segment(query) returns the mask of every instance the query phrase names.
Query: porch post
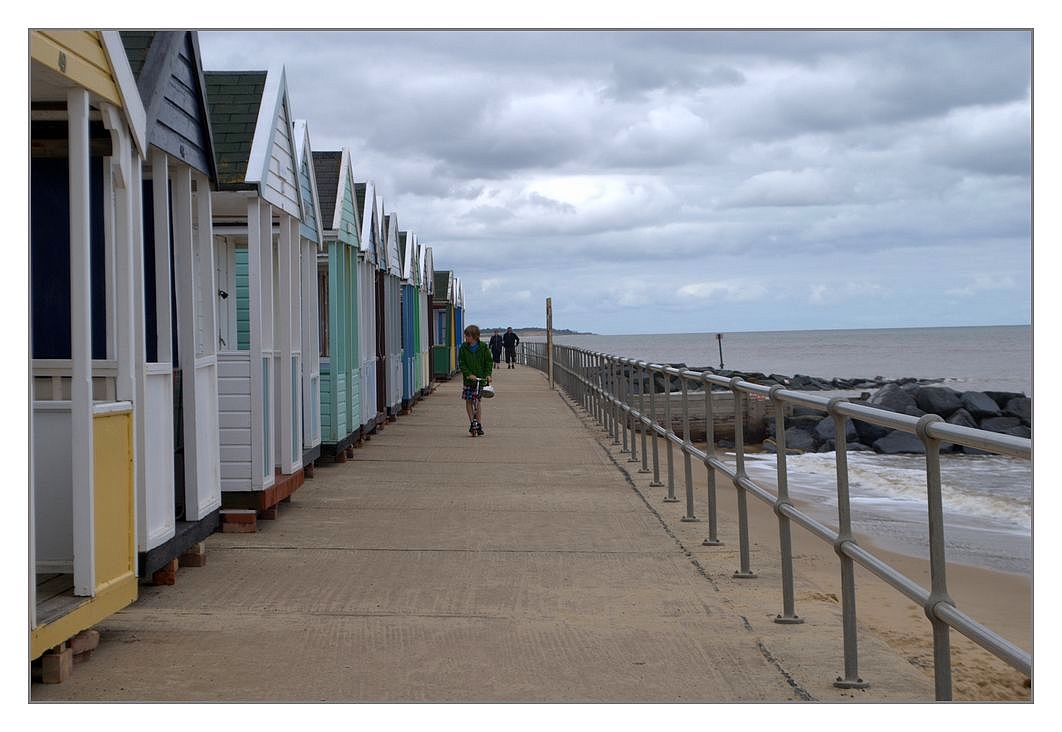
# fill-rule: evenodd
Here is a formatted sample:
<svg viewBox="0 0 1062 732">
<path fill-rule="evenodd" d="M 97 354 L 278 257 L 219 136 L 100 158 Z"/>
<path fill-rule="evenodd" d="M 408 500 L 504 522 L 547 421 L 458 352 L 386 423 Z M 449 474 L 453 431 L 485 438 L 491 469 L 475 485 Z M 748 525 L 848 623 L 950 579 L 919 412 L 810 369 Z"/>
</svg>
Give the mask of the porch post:
<svg viewBox="0 0 1062 732">
<path fill-rule="evenodd" d="M 264 206 L 258 197 L 254 196 L 247 201 L 247 226 L 249 309 L 249 352 L 251 431 L 251 489 L 263 489 L 263 479 L 267 474 L 266 465 L 270 454 L 269 443 L 271 433 L 264 400 L 266 374 L 263 368 L 263 323 L 266 317 L 263 307 L 262 263 L 263 255 L 260 209 Z"/>
<path fill-rule="evenodd" d="M 71 341 L 71 436 L 74 590 L 76 595 L 93 597 L 95 588 L 94 483 L 92 364 L 92 330 L 90 252 L 91 217 L 90 212 L 89 93 L 82 89 L 69 90 L 67 97 L 69 158 Z"/>
<path fill-rule="evenodd" d="M 279 335 L 277 346 L 280 357 L 278 373 L 280 380 L 280 396 L 278 408 L 280 429 L 279 434 L 281 447 L 278 457 L 283 473 L 291 473 L 294 461 L 292 446 L 292 415 L 295 402 L 292 386 L 292 325 L 294 304 L 293 300 L 291 270 L 292 226 L 293 218 L 282 212 L 279 220 L 278 263 L 279 269 L 278 276 L 279 294 L 278 321 L 275 326 Z"/>
</svg>

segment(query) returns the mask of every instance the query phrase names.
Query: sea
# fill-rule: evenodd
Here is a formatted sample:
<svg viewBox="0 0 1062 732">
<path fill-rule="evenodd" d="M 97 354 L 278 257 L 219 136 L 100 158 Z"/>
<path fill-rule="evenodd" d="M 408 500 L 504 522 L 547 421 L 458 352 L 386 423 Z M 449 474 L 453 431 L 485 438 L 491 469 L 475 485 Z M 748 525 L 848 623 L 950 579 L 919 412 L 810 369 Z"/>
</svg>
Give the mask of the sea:
<svg viewBox="0 0 1062 732">
<path fill-rule="evenodd" d="M 657 363 L 674 363 L 789 376 L 800 374 L 823 378 L 913 378 L 933 380 L 958 391 L 1006 391 L 1033 396 L 1033 335 L 1031 326 L 999 326 L 708 333 L 556 336 L 554 342 Z M 1032 576 L 1033 465 L 1029 461 L 1003 456 L 941 455 L 947 561 Z M 850 452 L 848 456 L 853 527 L 856 534 L 887 550 L 928 559 L 928 538 L 924 456 Z M 837 510 L 834 453 L 807 453 L 787 458 L 788 487 L 795 503 L 826 525 L 837 527 Z M 774 488 L 775 456 L 757 455 L 746 461 L 750 478 Z"/>
</svg>

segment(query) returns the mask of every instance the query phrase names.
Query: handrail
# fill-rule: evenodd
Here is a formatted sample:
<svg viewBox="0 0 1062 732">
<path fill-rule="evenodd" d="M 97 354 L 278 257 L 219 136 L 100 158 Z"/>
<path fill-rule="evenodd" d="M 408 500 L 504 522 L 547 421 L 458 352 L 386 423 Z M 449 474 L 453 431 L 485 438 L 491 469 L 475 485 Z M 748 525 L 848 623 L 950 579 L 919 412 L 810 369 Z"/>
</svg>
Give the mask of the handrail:
<svg viewBox="0 0 1062 732">
<path fill-rule="evenodd" d="M 803 622 L 793 611 L 792 547 L 788 529 L 791 521 L 834 548 L 840 562 L 844 672 L 833 684 L 842 688 L 864 688 L 869 685 L 859 676 L 856 638 L 855 591 L 853 567 L 856 563 L 922 607 L 933 629 L 935 699 L 952 700 L 950 630 L 954 630 L 1024 674 L 1031 676 L 1032 655 L 961 612 L 947 593 L 939 453 L 942 441 L 1018 458 L 1032 459 L 1030 439 L 949 424 L 934 414 L 918 418 L 836 398 L 828 398 L 775 386 L 768 387 L 751 382 L 567 346 L 553 343 L 553 378 L 558 385 L 609 433 L 614 443 L 636 463 L 636 440 L 641 438 L 641 472 L 649 473 L 647 440 L 652 439 L 652 486 L 660 486 L 657 440 L 663 438 L 667 447 L 668 493 L 664 501 L 675 501 L 673 448 L 683 452 L 687 507 L 683 520 L 695 521 L 690 460 L 698 460 L 707 468 L 709 528 L 705 546 L 717 545 L 716 474 L 731 480 L 737 492 L 741 568 L 733 574 L 737 578 L 755 578 L 748 565 L 748 523 L 746 501 L 748 494 L 772 507 L 778 518 L 782 568 L 783 611 L 775 621 L 794 625 Z M 844 421 L 849 418 L 916 435 L 925 446 L 931 589 L 926 589 L 858 544 L 852 535 Z M 783 404 L 820 410 L 835 420 L 839 531 L 833 531 L 796 507 L 788 498 Z M 755 482 L 744 472 L 743 399 L 751 394 L 775 404 L 777 452 L 777 493 Z M 724 462 L 716 455 L 711 394 L 729 390 L 735 401 L 735 467 Z M 679 379 L 682 398 L 682 435 L 672 431 L 671 398 L 666 399 L 664 425 L 655 419 L 656 376 Z M 703 387 L 707 451 L 694 447 L 689 438 L 690 382 Z M 521 343 L 521 362 L 539 370 L 547 371 L 546 343 Z M 651 404 L 646 410 L 646 390 Z"/>
</svg>

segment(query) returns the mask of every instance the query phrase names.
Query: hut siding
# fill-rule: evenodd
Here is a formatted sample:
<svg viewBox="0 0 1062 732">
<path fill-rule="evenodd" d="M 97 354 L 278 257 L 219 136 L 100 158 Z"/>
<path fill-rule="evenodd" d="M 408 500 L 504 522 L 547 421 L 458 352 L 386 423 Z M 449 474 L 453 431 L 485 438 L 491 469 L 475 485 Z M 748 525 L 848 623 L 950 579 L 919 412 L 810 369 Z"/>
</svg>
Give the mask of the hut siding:
<svg viewBox="0 0 1062 732">
<path fill-rule="evenodd" d="M 218 355 L 219 428 L 221 445 L 221 481 L 223 490 L 244 491 L 249 489 L 252 475 L 251 450 L 250 354 L 225 352 Z"/>
<path fill-rule="evenodd" d="M 206 117 L 206 110 L 201 108 L 198 92 L 198 73 L 191 45 L 191 35 L 187 32 L 173 72 L 168 80 L 156 123 L 151 134 L 151 142 L 168 153 L 201 172 L 210 175 L 211 168 L 204 126 L 201 121 Z"/>
<path fill-rule="evenodd" d="M 299 217 L 300 211 L 298 185 L 298 178 L 293 166 L 293 160 L 291 153 L 294 149 L 291 130 L 291 125 L 285 105 L 275 117 L 275 121 L 268 168 L 263 180 L 263 198 L 270 203 L 281 208 L 292 216 Z"/>
</svg>

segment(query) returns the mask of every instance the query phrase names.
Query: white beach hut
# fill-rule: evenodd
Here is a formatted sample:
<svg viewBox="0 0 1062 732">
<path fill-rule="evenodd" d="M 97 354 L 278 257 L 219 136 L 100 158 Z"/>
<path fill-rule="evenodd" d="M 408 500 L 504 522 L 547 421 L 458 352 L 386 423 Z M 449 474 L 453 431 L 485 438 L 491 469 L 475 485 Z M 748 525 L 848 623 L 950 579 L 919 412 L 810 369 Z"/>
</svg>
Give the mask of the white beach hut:
<svg viewBox="0 0 1062 732">
<path fill-rule="evenodd" d="M 283 67 L 267 71 L 209 71 L 205 73 L 218 168 L 218 189 L 212 201 L 219 304 L 219 401 L 221 444 L 221 478 L 223 506 L 271 511 L 303 483 L 300 420 L 302 396 L 298 374 L 302 336 L 297 332 L 304 317 L 301 301 L 302 256 L 300 222 L 304 208 L 286 79 Z"/>
</svg>

